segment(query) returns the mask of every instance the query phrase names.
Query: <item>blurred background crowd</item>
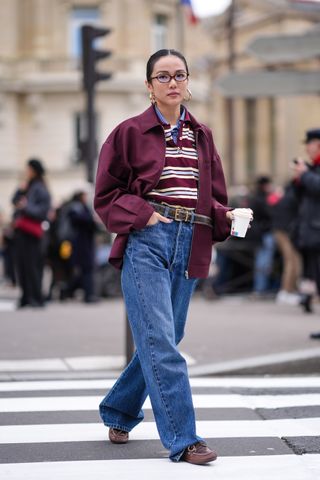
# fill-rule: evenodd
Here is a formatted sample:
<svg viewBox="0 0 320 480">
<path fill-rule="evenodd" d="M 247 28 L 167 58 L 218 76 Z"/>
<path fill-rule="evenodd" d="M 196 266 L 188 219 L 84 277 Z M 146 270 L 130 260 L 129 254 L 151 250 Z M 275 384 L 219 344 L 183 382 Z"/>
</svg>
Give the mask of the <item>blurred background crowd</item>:
<svg viewBox="0 0 320 480">
<path fill-rule="evenodd" d="M 188 108 L 213 129 L 216 142 L 224 164 L 231 207 L 252 207 L 255 219 L 246 239 L 231 238 L 222 244 L 213 246 L 213 260 L 210 278 L 199 283 L 198 290 L 209 299 L 228 294 L 249 294 L 254 298 L 269 298 L 313 312 L 312 304 L 320 290 L 320 74 L 319 67 L 320 21 L 320 2 L 300 0 L 235 0 L 231 1 L 125 0 L 1 0 L 0 5 L 0 220 L 2 265 L 2 284 L 20 285 L 21 295 L 18 306 L 42 307 L 46 302 L 74 298 L 90 303 L 102 298 L 120 296 L 120 275 L 107 262 L 112 237 L 99 222 L 92 209 L 93 186 L 86 179 L 84 99 L 81 84 L 81 56 L 80 27 L 85 24 L 110 27 L 113 32 L 98 44 L 113 51 L 104 66 L 113 76 L 98 86 L 95 113 L 99 146 L 119 121 L 147 109 L 148 97 L 144 85 L 146 59 L 155 50 L 171 47 L 183 51 L 190 64 L 193 99 Z"/>
</svg>

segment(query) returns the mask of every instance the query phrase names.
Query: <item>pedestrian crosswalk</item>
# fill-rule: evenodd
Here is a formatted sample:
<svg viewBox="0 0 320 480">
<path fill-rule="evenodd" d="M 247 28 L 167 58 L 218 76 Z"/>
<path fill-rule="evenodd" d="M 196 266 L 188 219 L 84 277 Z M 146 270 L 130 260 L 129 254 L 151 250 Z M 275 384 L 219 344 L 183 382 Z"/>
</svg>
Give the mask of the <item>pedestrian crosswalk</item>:
<svg viewBox="0 0 320 480">
<path fill-rule="evenodd" d="M 204 468 L 182 463 L 174 464 L 168 460 L 166 451 L 160 443 L 149 400 L 144 404 L 145 420 L 130 433 L 130 442 L 125 445 L 113 445 L 107 439 L 107 430 L 99 419 L 98 406 L 102 397 L 113 384 L 115 380 L 79 380 L 0 382 L 0 479 L 11 480 L 97 480 L 115 477 L 119 480 L 147 479 L 158 480 L 176 479 L 177 475 L 184 479 L 251 480 L 318 480 L 320 476 L 320 377 L 226 377 L 222 378 L 190 378 L 197 420 L 197 433 L 207 439 L 209 445 L 219 452 L 218 460 Z"/>
<path fill-rule="evenodd" d="M 16 302 L 11 300 L 6 300 L 0 299 L 0 312 L 4 312 L 13 311 L 16 309 Z"/>
</svg>

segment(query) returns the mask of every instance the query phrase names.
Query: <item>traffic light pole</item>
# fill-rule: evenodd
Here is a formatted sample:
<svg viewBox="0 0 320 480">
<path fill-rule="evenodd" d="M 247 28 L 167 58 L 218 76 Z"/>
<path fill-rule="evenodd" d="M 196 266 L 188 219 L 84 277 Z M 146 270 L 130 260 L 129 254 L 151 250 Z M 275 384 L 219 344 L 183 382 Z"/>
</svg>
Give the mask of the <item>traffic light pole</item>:
<svg viewBox="0 0 320 480">
<path fill-rule="evenodd" d="M 96 118 L 94 105 L 95 95 L 95 87 L 96 83 L 102 80 L 107 80 L 111 78 L 111 73 L 105 73 L 101 72 L 96 68 L 99 61 L 110 56 L 111 52 L 107 50 L 96 50 L 94 43 L 95 39 L 102 36 L 108 35 L 111 31 L 110 29 L 101 28 L 90 25 L 83 25 L 81 33 L 82 37 L 82 57 L 83 79 L 83 87 L 86 94 L 86 138 L 85 142 L 86 160 L 87 179 L 89 183 L 94 183 L 94 178 L 95 162 L 97 154 L 96 131 Z M 133 355 L 134 349 L 134 344 L 130 327 L 128 320 L 126 315 L 126 362 L 129 363 Z"/>
<path fill-rule="evenodd" d="M 96 147 L 96 124 L 94 102 L 94 87 L 87 89 L 86 94 L 86 124 L 87 128 L 86 151 L 86 160 L 87 180 L 90 184 L 94 182 L 94 170 L 96 155 L 97 154 Z"/>
<path fill-rule="evenodd" d="M 105 73 L 101 72 L 96 68 L 99 61 L 110 56 L 112 51 L 106 50 L 97 50 L 94 43 L 97 38 L 107 35 L 112 31 L 110 29 L 100 28 L 90 25 L 83 25 L 81 30 L 82 42 L 82 57 L 83 79 L 83 87 L 86 94 L 86 136 L 85 145 L 87 178 L 88 182 L 93 183 L 94 179 L 94 169 L 97 152 L 96 133 L 96 120 L 94 104 L 95 94 L 95 87 L 96 83 L 103 80 L 107 80 L 111 78 L 111 73 Z"/>
</svg>

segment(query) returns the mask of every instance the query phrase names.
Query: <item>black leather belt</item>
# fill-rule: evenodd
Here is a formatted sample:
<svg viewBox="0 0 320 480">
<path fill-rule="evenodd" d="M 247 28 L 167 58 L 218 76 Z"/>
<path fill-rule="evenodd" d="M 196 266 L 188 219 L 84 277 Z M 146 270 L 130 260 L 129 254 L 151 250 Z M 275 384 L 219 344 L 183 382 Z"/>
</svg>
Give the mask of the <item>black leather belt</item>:
<svg viewBox="0 0 320 480">
<path fill-rule="evenodd" d="M 180 207 L 169 206 L 150 201 L 148 202 L 154 207 L 155 211 L 163 215 L 176 221 L 180 221 L 185 222 L 202 224 L 213 228 L 213 224 L 211 218 L 207 216 L 199 214 L 194 213 L 194 212 L 184 208 Z"/>
</svg>

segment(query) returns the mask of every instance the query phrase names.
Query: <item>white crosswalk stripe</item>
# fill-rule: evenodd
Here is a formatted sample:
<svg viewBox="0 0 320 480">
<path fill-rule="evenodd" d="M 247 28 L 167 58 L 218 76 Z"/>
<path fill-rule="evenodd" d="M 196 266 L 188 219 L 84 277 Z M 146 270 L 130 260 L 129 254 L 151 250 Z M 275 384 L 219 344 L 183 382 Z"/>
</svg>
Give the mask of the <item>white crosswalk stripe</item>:
<svg viewBox="0 0 320 480">
<path fill-rule="evenodd" d="M 152 480 L 175 479 L 178 475 L 187 480 L 196 478 L 203 479 L 269 480 L 274 477 L 283 480 L 318 480 L 320 476 L 320 377 L 257 378 L 244 377 L 190 378 L 197 417 L 197 430 L 220 455 L 218 460 L 205 469 L 180 462 L 176 466 L 168 460 L 167 453 L 160 443 L 155 423 L 150 411 L 151 407 L 148 398 L 144 407 L 148 417 L 130 433 L 130 442 L 126 445 L 116 446 L 107 441 L 107 430 L 100 421 L 97 410 L 104 391 L 112 387 L 114 380 L 79 380 L 0 382 L 0 478 L 7 480 L 89 480 L 105 479 L 113 475 L 119 480 L 148 479 L 152 476 Z"/>
<path fill-rule="evenodd" d="M 214 438 L 233 437 L 237 438 L 243 436 L 243 431 L 247 437 L 292 436 L 317 436 L 320 432 L 320 419 L 309 418 L 307 419 L 291 419 L 251 421 L 197 421 L 197 430 L 205 437 Z M 20 443 L 59 442 L 69 441 L 77 442 L 84 441 L 103 441 L 105 438 L 105 428 L 103 424 L 93 423 L 95 424 L 68 424 L 68 430 L 64 424 L 52 425 L 34 425 L 31 430 L 29 425 L 19 426 L 4 426 L 0 427 L 0 444 L 16 443 L 18 438 Z M 135 428 L 130 436 L 131 440 L 154 440 L 159 439 L 155 422 L 141 423 Z"/>
<path fill-rule="evenodd" d="M 193 401 L 195 408 L 273 408 L 280 408 L 294 406 L 307 406 L 320 405 L 320 391 L 318 394 L 284 395 L 270 396 L 272 395 L 257 396 L 253 395 L 249 396 L 235 394 L 225 395 L 193 395 Z M 0 411 L 5 412 L 44 411 L 55 411 L 66 410 L 70 411 L 83 410 L 95 410 L 100 401 L 100 397 L 88 396 L 74 397 L 62 397 L 51 398 L 45 397 L 21 398 L 12 398 L 0 399 Z M 148 398 L 143 406 L 145 410 L 151 409 L 151 405 Z"/>
<path fill-rule="evenodd" d="M 132 480 L 136 479 L 147 480 L 177 480 L 177 477 L 186 480 L 192 479 L 211 480 L 229 480 L 233 479 L 242 480 L 269 480 L 273 479 L 286 480 L 318 480 L 320 469 L 320 456 L 311 455 L 299 456 L 285 456 L 259 457 L 223 457 L 208 467 L 203 468 L 186 464 L 182 462 L 173 465 L 164 459 L 122 460 L 80 462 L 61 462 L 8 465 L 0 465 L 0 472 L 5 480 L 58 480 L 98 480 L 108 479 L 113 473 L 117 480 Z"/>
<path fill-rule="evenodd" d="M 14 311 L 16 308 L 15 302 L 11 300 L 1 300 L 0 298 L 0 312 L 3 312 Z M 1 318 L 5 318 L 4 316 Z"/>
</svg>

